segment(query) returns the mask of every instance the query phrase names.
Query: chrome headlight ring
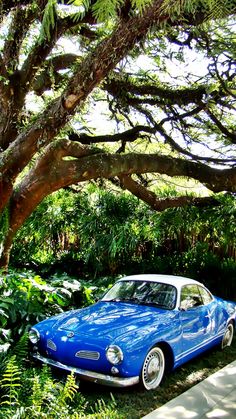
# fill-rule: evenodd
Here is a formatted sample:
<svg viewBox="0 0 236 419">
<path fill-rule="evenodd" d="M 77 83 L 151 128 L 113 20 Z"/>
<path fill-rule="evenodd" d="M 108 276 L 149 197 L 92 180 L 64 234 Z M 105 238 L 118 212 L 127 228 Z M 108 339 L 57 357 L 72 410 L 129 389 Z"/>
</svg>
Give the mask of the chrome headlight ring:
<svg viewBox="0 0 236 419">
<path fill-rule="evenodd" d="M 40 334 L 37 329 L 32 328 L 29 332 L 29 339 L 32 344 L 35 344 L 39 342 L 40 338 Z"/>
<path fill-rule="evenodd" d="M 116 345 L 111 345 L 107 348 L 106 353 L 107 360 L 112 364 L 115 365 L 117 365 L 123 361 L 124 356 L 122 351 L 120 347 Z"/>
</svg>

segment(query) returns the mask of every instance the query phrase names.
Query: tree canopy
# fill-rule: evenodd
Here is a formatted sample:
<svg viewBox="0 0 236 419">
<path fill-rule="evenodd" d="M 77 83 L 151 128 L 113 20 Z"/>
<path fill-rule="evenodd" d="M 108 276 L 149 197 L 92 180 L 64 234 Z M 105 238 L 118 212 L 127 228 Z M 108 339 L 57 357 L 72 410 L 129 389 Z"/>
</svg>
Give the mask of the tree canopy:
<svg viewBox="0 0 236 419">
<path fill-rule="evenodd" d="M 188 195 L 167 199 L 159 198 L 150 186 L 159 182 L 162 174 L 172 177 L 186 177 L 198 181 L 212 193 L 227 192 L 232 194 L 236 193 L 235 73 L 235 22 L 236 0 L 207 0 L 108 0 L 2 0 L 0 7 L 0 162 L 1 266 L 7 266 L 13 238 L 16 232 L 44 197 L 61 188 L 93 180 L 107 179 L 137 196 L 159 211 L 172 206 L 209 204 L 209 193 L 198 198 Z M 101 116 L 106 112 L 106 120 Z"/>
</svg>

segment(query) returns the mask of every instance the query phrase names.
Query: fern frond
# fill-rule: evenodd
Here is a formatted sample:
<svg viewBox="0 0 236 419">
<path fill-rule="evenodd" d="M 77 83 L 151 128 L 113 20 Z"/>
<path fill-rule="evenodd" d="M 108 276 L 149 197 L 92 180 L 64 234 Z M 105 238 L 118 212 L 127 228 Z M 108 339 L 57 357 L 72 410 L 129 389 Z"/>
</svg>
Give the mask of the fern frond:
<svg viewBox="0 0 236 419">
<path fill-rule="evenodd" d="M 52 374 L 51 369 L 48 365 L 44 364 L 42 367 L 40 377 L 40 382 L 42 385 L 48 381 L 48 380 L 52 380 Z"/>
<path fill-rule="evenodd" d="M 8 406 L 6 407 L 1 407 L 0 416 L 1 419 L 21 419 L 19 418 L 15 418 L 14 415 L 14 411 L 13 407 L 12 409 Z"/>
<path fill-rule="evenodd" d="M 117 11 L 124 2 L 124 0 L 97 0 L 93 6 L 93 13 L 95 17 L 98 22 L 104 22 L 112 18 L 115 18 L 117 14 Z"/>
<path fill-rule="evenodd" d="M 21 406 L 17 408 L 15 412 L 9 419 L 28 419 L 29 416 L 27 414 L 27 408 L 26 408 L 22 406 Z M 5 416 L 4 419 L 6 419 Z"/>
<path fill-rule="evenodd" d="M 91 409 L 93 413 L 93 417 L 99 419 L 107 419 L 105 418 L 114 419 L 119 419 L 120 415 L 117 411 L 117 405 L 115 401 L 114 397 L 112 393 L 110 393 L 111 398 L 111 402 L 107 404 L 105 402 L 103 399 L 98 399 L 93 408 Z"/>
<path fill-rule="evenodd" d="M 51 31 L 54 29 L 56 21 L 57 15 L 57 0 L 48 0 L 47 4 L 44 10 L 44 13 L 41 27 L 40 38 L 40 42 L 45 41 L 45 39 L 50 40 L 51 38 Z"/>
<path fill-rule="evenodd" d="M 31 405 L 34 406 L 35 409 L 40 410 L 41 407 L 43 402 L 42 391 L 40 383 L 39 376 L 35 376 L 33 379 L 32 390 L 31 401 Z"/>
<path fill-rule="evenodd" d="M 140 12 L 142 13 L 144 10 L 145 9 L 154 1 L 152 0 L 131 0 L 132 7 L 136 9 Z"/>
<path fill-rule="evenodd" d="M 61 400 L 63 404 L 69 399 L 71 402 L 75 396 L 77 392 L 79 387 L 78 386 L 76 383 L 75 377 L 73 373 L 72 373 L 68 375 L 67 378 L 66 382 L 61 392 L 60 397 Z"/>
<path fill-rule="evenodd" d="M 12 406 L 18 404 L 18 400 L 19 390 L 21 386 L 21 372 L 17 364 L 16 356 L 14 354 L 9 360 L 6 365 L 6 367 L 1 379 L 0 386 L 4 392 L 3 399 L 3 400 L 0 405 L 8 405 Z"/>
<path fill-rule="evenodd" d="M 47 365 L 44 365 L 39 375 L 35 375 L 32 380 L 32 392 L 30 398 L 31 409 L 34 413 L 40 415 L 37 417 L 41 417 L 43 410 L 47 409 L 47 406 L 52 405 L 56 402 L 55 400 L 57 393 L 57 389 L 55 384 L 51 376 L 51 371 Z"/>
<path fill-rule="evenodd" d="M 235 8 L 235 4 L 233 4 L 234 2 L 230 0 L 227 1 L 223 0 L 208 0 L 209 8 L 209 13 L 208 18 L 211 19 L 221 19 L 225 17 L 225 16 L 229 16 L 233 11 Z"/>
<path fill-rule="evenodd" d="M 184 15 L 184 13 L 190 14 L 194 16 L 197 11 L 202 11 L 206 16 L 206 20 L 215 19 L 220 19 L 224 17 L 229 15 L 234 11 L 235 5 L 232 0 L 164 0 L 162 6 L 162 13 L 168 15 L 173 18 L 180 17 Z"/>
<path fill-rule="evenodd" d="M 27 333 L 22 336 L 21 337 L 12 351 L 12 355 L 15 355 L 16 359 L 17 362 L 19 366 L 23 366 L 24 363 L 27 358 L 28 354 L 28 346 L 29 338 L 28 340 L 28 335 Z"/>
<path fill-rule="evenodd" d="M 70 2 L 69 3 L 74 6 L 77 6 L 78 8 L 78 12 L 75 13 L 72 18 L 74 22 L 76 22 L 82 19 L 88 10 L 91 4 L 90 5 L 90 0 L 70 0 Z"/>
</svg>

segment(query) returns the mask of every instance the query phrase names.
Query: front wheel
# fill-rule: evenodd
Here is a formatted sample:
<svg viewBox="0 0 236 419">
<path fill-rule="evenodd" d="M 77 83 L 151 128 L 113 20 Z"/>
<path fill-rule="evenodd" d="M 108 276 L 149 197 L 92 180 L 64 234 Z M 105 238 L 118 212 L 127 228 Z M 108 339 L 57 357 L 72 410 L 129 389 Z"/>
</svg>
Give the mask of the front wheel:
<svg viewBox="0 0 236 419">
<path fill-rule="evenodd" d="M 230 322 L 227 326 L 227 327 L 224 334 L 221 344 L 221 349 L 223 349 L 231 345 L 233 339 L 234 331 L 234 326 L 232 322 Z"/>
<path fill-rule="evenodd" d="M 157 388 L 161 382 L 162 379 L 164 374 L 165 366 L 165 357 L 163 352 L 161 348 L 159 347 L 153 347 L 148 353 L 144 361 L 141 373 L 141 385 L 147 390 L 152 390 Z"/>
</svg>

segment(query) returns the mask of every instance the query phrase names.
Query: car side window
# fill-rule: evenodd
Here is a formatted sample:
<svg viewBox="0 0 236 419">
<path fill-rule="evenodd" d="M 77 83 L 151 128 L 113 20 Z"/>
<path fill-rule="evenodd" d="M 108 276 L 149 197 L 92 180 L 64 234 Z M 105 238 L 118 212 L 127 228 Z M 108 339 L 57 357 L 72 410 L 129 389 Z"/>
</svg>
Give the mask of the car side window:
<svg viewBox="0 0 236 419">
<path fill-rule="evenodd" d="M 204 304 L 209 304 L 213 299 L 212 294 L 206 289 L 200 286 L 199 285 L 199 290 Z"/>
<path fill-rule="evenodd" d="M 180 308 L 183 310 L 187 310 L 191 308 L 199 306 L 203 304 L 203 301 L 197 285 L 187 285 L 183 287 L 182 288 L 181 293 Z"/>
</svg>

